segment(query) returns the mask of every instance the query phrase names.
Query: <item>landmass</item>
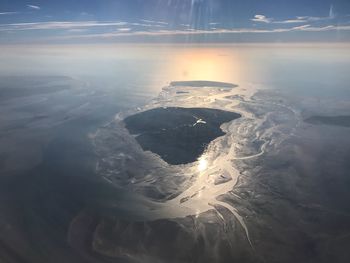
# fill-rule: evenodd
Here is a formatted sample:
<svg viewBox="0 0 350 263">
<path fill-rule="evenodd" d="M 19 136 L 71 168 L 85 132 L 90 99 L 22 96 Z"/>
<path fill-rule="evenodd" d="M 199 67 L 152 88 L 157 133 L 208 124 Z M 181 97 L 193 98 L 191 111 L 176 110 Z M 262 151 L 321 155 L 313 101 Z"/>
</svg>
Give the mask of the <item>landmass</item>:
<svg viewBox="0 0 350 263">
<path fill-rule="evenodd" d="M 136 139 L 144 151 L 150 151 L 159 155 L 165 161 L 170 164 L 174 165 L 190 163 L 196 161 L 203 153 L 208 144 L 213 140 L 225 134 L 220 128 L 222 124 L 241 117 L 238 113 L 215 109 L 203 108 L 192 108 L 169 107 L 165 108 L 159 108 L 148 110 L 128 117 L 123 121 L 131 134 L 136 135 Z"/>
<path fill-rule="evenodd" d="M 201 80 L 197 81 L 174 81 L 170 83 L 170 85 L 175 87 L 177 86 L 196 87 L 211 87 L 228 88 L 232 88 L 237 87 L 237 85 L 230 83 L 223 82 L 209 81 L 204 81 Z"/>
</svg>

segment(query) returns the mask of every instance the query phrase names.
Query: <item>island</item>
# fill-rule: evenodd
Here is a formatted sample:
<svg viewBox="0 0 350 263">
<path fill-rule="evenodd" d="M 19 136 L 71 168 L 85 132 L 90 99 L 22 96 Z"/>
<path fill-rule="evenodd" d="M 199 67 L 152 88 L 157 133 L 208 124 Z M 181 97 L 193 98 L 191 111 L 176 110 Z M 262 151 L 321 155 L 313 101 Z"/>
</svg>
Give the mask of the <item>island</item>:
<svg viewBox="0 0 350 263">
<path fill-rule="evenodd" d="M 203 153 L 210 142 L 215 139 L 225 134 L 219 127 L 224 123 L 234 120 L 242 116 L 237 113 L 215 109 L 203 108 L 193 108 L 167 107 L 165 108 L 157 108 L 138 113 L 130 116 L 124 119 L 125 126 L 130 133 L 135 136 L 136 140 L 141 146 L 144 151 L 150 151 L 157 154 L 166 162 L 173 165 L 186 164 L 196 161 Z"/>
<path fill-rule="evenodd" d="M 197 80 L 199 81 L 174 81 L 170 83 L 170 86 L 177 87 L 177 86 L 194 87 L 210 87 L 229 88 L 233 88 L 237 87 L 237 85 L 230 83 L 223 82 L 211 81 Z"/>
</svg>

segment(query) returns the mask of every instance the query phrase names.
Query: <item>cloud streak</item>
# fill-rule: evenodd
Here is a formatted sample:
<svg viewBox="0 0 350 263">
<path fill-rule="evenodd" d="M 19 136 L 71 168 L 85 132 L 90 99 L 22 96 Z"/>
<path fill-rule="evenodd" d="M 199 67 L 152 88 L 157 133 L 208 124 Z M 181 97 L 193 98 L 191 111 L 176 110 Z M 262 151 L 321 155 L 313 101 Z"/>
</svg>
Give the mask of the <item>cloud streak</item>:
<svg viewBox="0 0 350 263">
<path fill-rule="evenodd" d="M 264 15 L 258 15 L 260 14 L 256 15 L 255 14 L 254 18 L 251 19 L 251 21 L 263 23 L 270 23 L 274 20 L 271 18 L 269 18 Z"/>
<path fill-rule="evenodd" d="M 140 21 L 147 23 L 153 24 L 168 25 L 168 23 L 166 22 L 161 21 L 157 21 L 151 20 L 141 19 Z"/>
<path fill-rule="evenodd" d="M 267 17 L 264 15 L 255 15 L 254 18 L 251 19 L 251 21 L 262 23 L 271 24 L 285 24 L 302 23 L 309 22 L 308 18 L 312 18 L 310 17 L 297 17 L 293 19 L 281 20 L 275 20 L 272 18 Z"/>
<path fill-rule="evenodd" d="M 143 36 L 147 37 L 148 36 L 166 36 L 189 35 L 198 35 L 221 34 L 261 34 L 268 33 L 272 34 L 276 33 L 295 32 L 314 32 L 337 31 L 350 31 L 350 25 L 332 25 L 320 27 L 314 27 L 310 25 L 304 25 L 288 28 L 266 29 L 237 28 L 233 29 L 226 29 L 204 30 L 169 30 L 147 31 L 134 31 L 130 32 L 129 30 L 124 32 L 118 31 L 109 33 L 93 34 L 77 35 L 57 37 L 56 39 L 92 39 L 99 38 L 103 39 L 108 38 L 118 38 L 122 37 Z"/>
<path fill-rule="evenodd" d="M 117 31 L 122 32 L 129 32 L 133 29 L 129 28 L 120 28 L 118 29 L 117 30 Z"/>
<path fill-rule="evenodd" d="M 152 24 L 138 23 L 134 23 L 119 21 L 65 21 L 63 22 L 59 21 L 52 21 L 48 22 L 44 22 L 24 23 L 0 24 L 0 31 L 14 31 L 37 30 L 43 30 L 66 29 L 84 28 L 103 27 L 111 27 L 128 26 L 148 28 L 163 28 L 166 26 L 163 24 Z"/>
<path fill-rule="evenodd" d="M 128 24 L 127 22 L 107 22 L 91 21 L 69 22 L 52 21 L 50 22 L 44 22 L 24 23 L 20 23 L 6 24 L 0 25 L 0 31 L 13 31 L 36 30 L 43 30 L 64 29 L 87 28 L 96 27 L 105 27 L 120 26 L 124 26 Z"/>
<path fill-rule="evenodd" d="M 40 6 L 28 4 L 27 7 L 27 8 L 35 10 L 39 10 L 42 8 Z"/>
<path fill-rule="evenodd" d="M 258 27 L 224 28 L 218 22 L 207 23 L 212 26 L 211 29 L 196 29 L 192 28 L 187 24 L 181 24 L 177 26 L 171 25 L 165 22 L 152 20 L 141 19 L 136 22 L 116 21 L 50 21 L 40 22 L 18 23 L 0 24 L 0 32 L 13 32 L 12 36 L 23 39 L 21 31 L 32 31 L 30 38 L 35 37 L 41 39 L 45 39 L 44 35 L 41 31 L 45 30 L 46 38 L 52 40 L 80 40 L 89 39 L 98 40 L 131 37 L 148 37 L 204 35 L 215 35 L 259 34 L 257 35 L 296 32 L 307 32 L 350 31 L 350 23 L 345 21 L 345 15 L 342 23 L 337 24 L 331 20 L 335 15 L 331 8 L 329 17 L 298 16 L 292 19 L 282 20 L 278 20 L 262 15 L 255 15 L 251 20 L 262 25 Z M 321 23 L 313 23 L 316 21 L 324 21 Z"/>
<path fill-rule="evenodd" d="M 329 16 L 322 17 L 308 16 L 298 16 L 294 18 L 285 20 L 276 20 L 273 18 L 268 17 L 264 15 L 259 14 L 255 15 L 253 18 L 249 19 L 254 22 L 270 24 L 283 24 L 302 23 L 307 23 L 319 21 L 324 21 L 331 20 L 336 18 L 336 16 L 333 10 L 333 8 L 331 5 L 329 12 Z"/>
<path fill-rule="evenodd" d="M 19 14 L 19 12 L 0 12 L 0 15 L 10 15 Z"/>
<path fill-rule="evenodd" d="M 148 22 L 148 24 L 141 23 L 133 23 L 121 21 L 92 21 L 66 22 L 55 21 L 45 22 L 23 23 L 16 23 L 0 25 L 0 31 L 14 31 L 37 30 L 65 30 L 71 32 L 88 32 L 89 29 L 98 28 L 112 29 L 114 32 L 103 32 L 96 34 L 86 34 L 86 37 L 109 37 L 139 35 L 151 36 L 172 35 L 187 35 L 210 34 L 230 34 L 253 33 L 275 33 L 299 31 L 318 32 L 336 30 L 350 30 L 350 24 L 338 25 L 327 25 L 314 27 L 310 24 L 306 24 L 298 26 L 286 28 L 272 28 L 268 29 L 248 28 L 233 28 L 229 29 L 219 28 L 213 28 L 210 30 L 196 30 L 191 28 L 185 27 L 181 29 L 175 29 L 163 28 L 166 26 L 162 24 L 149 24 L 153 21 L 147 20 L 143 20 L 143 22 Z M 290 24 L 303 21 L 308 21 L 303 17 L 299 17 L 296 22 L 292 20 L 278 21 L 274 21 L 275 24 Z M 253 18 L 260 21 L 264 20 L 264 23 L 271 23 L 271 19 L 261 15 Z M 85 36 L 76 36 L 80 38 Z"/>
</svg>

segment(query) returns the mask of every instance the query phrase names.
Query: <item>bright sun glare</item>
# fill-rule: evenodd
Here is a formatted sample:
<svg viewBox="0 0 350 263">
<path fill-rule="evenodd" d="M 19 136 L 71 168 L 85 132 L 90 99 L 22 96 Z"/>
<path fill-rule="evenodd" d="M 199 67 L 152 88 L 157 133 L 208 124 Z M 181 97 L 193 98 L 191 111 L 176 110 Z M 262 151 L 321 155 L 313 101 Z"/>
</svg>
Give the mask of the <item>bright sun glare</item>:
<svg viewBox="0 0 350 263">
<path fill-rule="evenodd" d="M 207 160 L 201 157 L 199 160 L 198 168 L 197 166 L 199 172 L 201 172 L 205 170 L 206 170 L 206 169 L 208 165 L 208 164 Z"/>
</svg>

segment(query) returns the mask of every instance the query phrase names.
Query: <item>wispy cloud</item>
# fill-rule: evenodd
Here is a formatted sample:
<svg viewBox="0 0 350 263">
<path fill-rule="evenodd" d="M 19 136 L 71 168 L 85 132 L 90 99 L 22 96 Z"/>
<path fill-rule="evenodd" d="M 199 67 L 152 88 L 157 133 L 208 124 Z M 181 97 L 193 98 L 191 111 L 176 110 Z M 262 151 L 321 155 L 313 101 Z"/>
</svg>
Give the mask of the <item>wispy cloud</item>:
<svg viewBox="0 0 350 263">
<path fill-rule="evenodd" d="M 40 22 L 22 23 L 0 24 L 0 32 L 7 31 L 21 31 L 30 30 L 34 31 L 38 30 L 45 30 L 50 31 L 50 39 L 54 40 L 87 39 L 104 39 L 108 38 L 112 39 L 116 38 L 140 36 L 141 37 L 153 37 L 185 35 L 211 35 L 216 34 L 220 35 L 241 34 L 271 34 L 293 32 L 315 32 L 338 31 L 350 31 L 350 22 L 345 22 L 336 24 L 329 20 L 328 23 L 312 23 L 312 21 L 319 21 L 314 17 L 298 17 L 295 19 L 284 20 L 282 21 L 274 20 L 263 15 L 256 15 L 253 21 L 257 21 L 267 24 L 263 27 L 223 28 L 219 26 L 214 26 L 210 29 L 200 30 L 194 29 L 185 24 L 175 28 L 158 21 L 144 20 L 140 20 L 140 22 L 112 21 L 56 21 Z M 40 32 L 37 33 L 33 32 L 33 36 L 40 36 Z M 293 25 L 293 23 L 304 23 L 300 25 Z M 291 24 L 289 25 L 278 26 L 278 24 Z M 216 22 L 211 25 L 218 25 Z"/>
<path fill-rule="evenodd" d="M 156 24 L 164 25 L 168 25 L 168 23 L 166 22 L 161 21 L 157 21 L 151 20 L 141 19 L 140 21 L 147 23 Z"/>
<path fill-rule="evenodd" d="M 132 26 L 147 27 L 151 27 L 151 28 L 153 27 L 158 28 L 156 27 L 161 28 L 166 27 L 166 25 L 162 24 L 153 24 L 147 23 L 149 24 L 145 23 L 126 23 Z"/>
<path fill-rule="evenodd" d="M 270 18 L 263 15 L 255 15 L 254 18 L 251 19 L 251 21 L 269 24 L 285 24 L 302 23 L 306 23 L 312 21 L 316 21 L 317 19 L 321 20 L 321 18 L 319 17 L 301 16 L 291 19 L 283 20 L 275 20 L 274 18 Z"/>
<path fill-rule="evenodd" d="M 286 24 L 305 23 L 309 21 L 307 19 L 297 18 L 295 19 L 291 19 L 276 21 L 272 21 L 272 23 L 277 24 Z"/>
<path fill-rule="evenodd" d="M 42 8 L 40 6 L 28 4 L 27 7 L 27 8 L 36 10 L 40 10 Z"/>
<path fill-rule="evenodd" d="M 294 27 L 294 31 L 299 31 L 316 32 L 333 31 L 349 31 L 350 29 L 350 25 L 332 25 L 317 27 L 313 27 L 309 25 L 302 25 L 304 26 Z"/>
<path fill-rule="evenodd" d="M 19 12 L 0 12 L 0 15 L 10 15 L 19 14 Z"/>
<path fill-rule="evenodd" d="M 253 21 L 256 22 L 269 23 L 270 23 L 274 20 L 271 18 L 269 18 L 264 15 L 255 15 L 254 18 L 250 19 Z"/>
<path fill-rule="evenodd" d="M 122 32 L 129 32 L 133 29 L 129 28 L 120 28 L 118 29 L 117 30 L 117 31 Z"/>
<path fill-rule="evenodd" d="M 269 23 L 278 24 L 286 24 L 299 23 L 303 23 L 309 21 L 306 19 L 303 18 L 305 17 L 298 17 L 294 19 L 280 20 L 275 20 L 272 18 L 267 17 L 264 15 L 255 15 L 254 18 L 251 19 L 251 21 L 257 22 L 271 24 Z"/>
<path fill-rule="evenodd" d="M 55 39 L 83 39 L 114 38 L 136 36 L 165 36 L 188 35 L 225 34 L 261 34 L 268 33 L 272 34 L 274 33 L 297 32 L 314 32 L 337 31 L 350 31 L 350 25 L 332 25 L 320 27 L 315 27 L 308 25 L 299 26 L 288 28 L 265 29 L 243 28 L 226 29 L 204 30 L 168 30 L 146 31 L 129 31 L 123 32 L 117 31 L 108 33 L 92 34 L 65 36 L 58 37 Z"/>
<path fill-rule="evenodd" d="M 264 15 L 258 14 L 254 16 L 251 20 L 251 21 L 270 24 L 283 24 L 302 23 L 308 23 L 312 22 L 321 21 L 331 20 L 337 17 L 335 13 L 332 5 L 331 5 L 329 10 L 329 14 L 330 15 L 321 17 L 309 16 L 298 16 L 294 18 L 290 19 L 282 20 L 276 20 L 273 18 L 268 17 Z"/>
<path fill-rule="evenodd" d="M 322 17 L 306 16 L 298 16 L 297 19 L 299 20 L 303 20 L 307 22 L 323 21 L 334 19 L 334 17 L 326 16 L 327 17 Z"/>
<path fill-rule="evenodd" d="M 0 25 L 0 31 L 14 31 L 23 30 L 21 31 L 28 30 L 40 30 L 61 29 L 67 29 L 82 28 L 99 27 L 122 26 L 124 26 L 128 24 L 127 22 L 107 22 L 91 21 L 69 22 L 52 21 L 50 22 L 44 22 L 26 23 L 22 23 L 4 24 Z"/>
<path fill-rule="evenodd" d="M 300 30 L 301 31 L 305 30 L 306 28 L 306 30 L 311 28 L 312 27 L 308 24 L 304 25 L 298 26 L 291 28 L 295 31 Z"/>
<path fill-rule="evenodd" d="M 15 31 L 36 30 L 40 30 L 63 29 L 85 28 L 102 27 L 112 27 L 117 26 L 115 27 L 123 26 L 139 28 L 163 28 L 167 26 L 163 24 L 136 23 L 127 22 L 121 21 L 63 21 L 65 22 L 59 21 L 50 21 L 48 22 L 21 23 L 4 24 L 0 24 L 0 31 Z"/>
</svg>

